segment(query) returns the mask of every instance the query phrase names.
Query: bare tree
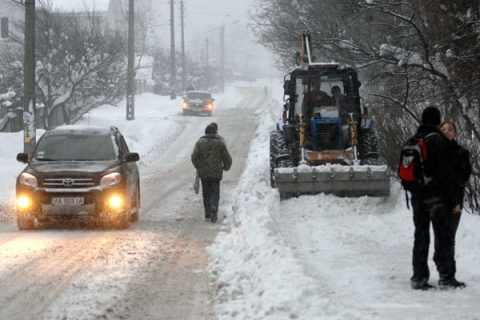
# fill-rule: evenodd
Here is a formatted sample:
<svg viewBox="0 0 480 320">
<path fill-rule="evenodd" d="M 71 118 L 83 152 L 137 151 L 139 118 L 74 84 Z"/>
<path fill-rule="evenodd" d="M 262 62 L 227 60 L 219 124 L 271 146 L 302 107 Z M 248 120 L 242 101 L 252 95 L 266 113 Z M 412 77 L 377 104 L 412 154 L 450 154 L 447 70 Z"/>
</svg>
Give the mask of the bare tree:
<svg viewBox="0 0 480 320">
<path fill-rule="evenodd" d="M 73 123 L 87 111 L 102 104 L 116 104 L 124 97 L 126 63 L 125 54 L 125 44 L 123 40 L 115 35 L 106 33 L 102 30 L 100 18 L 94 14 L 64 13 L 53 11 L 48 3 L 43 3 L 37 8 L 36 21 L 36 74 L 37 102 L 43 106 L 43 119 L 45 127 L 66 123 Z M 12 41 L 1 49 L 0 56 L 2 63 L 0 71 L 5 79 L 4 83 L 17 92 L 22 85 L 23 66 L 22 62 L 23 52 L 23 38 L 20 32 L 20 36 L 12 36 Z M 21 24 L 17 27 L 22 30 Z"/>
<path fill-rule="evenodd" d="M 394 172 L 398 166 L 398 150 L 403 141 L 415 131 L 424 107 L 434 105 L 441 109 L 446 119 L 456 122 L 460 129 L 459 140 L 471 150 L 474 171 L 469 192 L 469 201 L 473 207 L 478 208 L 480 170 L 479 165 L 480 97 L 480 21 L 479 4 L 477 0 L 380 0 L 366 1 L 348 0 L 326 1 L 290 0 L 260 0 L 253 17 L 256 22 L 255 29 L 259 40 L 274 52 L 285 69 L 293 67 L 293 54 L 300 47 L 301 31 L 310 30 L 314 37 L 314 51 L 320 59 L 346 63 L 358 69 L 362 78 L 363 92 L 377 121 L 385 157 Z"/>
</svg>

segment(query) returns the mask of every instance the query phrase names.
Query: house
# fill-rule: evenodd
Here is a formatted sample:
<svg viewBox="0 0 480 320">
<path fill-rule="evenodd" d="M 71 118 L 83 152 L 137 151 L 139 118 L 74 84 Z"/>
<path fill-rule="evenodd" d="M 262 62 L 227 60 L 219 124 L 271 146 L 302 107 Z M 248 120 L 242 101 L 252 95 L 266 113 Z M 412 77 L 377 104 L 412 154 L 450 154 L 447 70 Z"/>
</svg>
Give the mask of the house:
<svg viewBox="0 0 480 320">
<path fill-rule="evenodd" d="M 128 31 L 128 18 L 129 0 L 110 0 L 109 6 L 107 14 L 107 28 L 114 30 L 119 33 L 126 35 Z M 135 6 L 134 10 L 136 19 L 145 19 L 148 12 L 152 12 L 153 5 L 152 4 L 152 0 L 135 0 Z"/>
<path fill-rule="evenodd" d="M 118 34 L 126 38 L 128 37 L 128 20 L 129 0 L 110 0 L 106 20 L 107 29 L 115 31 Z M 151 92 L 153 87 L 152 70 L 153 58 L 142 54 L 142 58 L 137 58 L 135 64 L 136 65 L 135 80 L 136 93 L 140 94 L 144 92 Z M 152 0 L 135 0 L 135 5 L 134 9 L 135 15 L 135 28 L 142 28 L 142 21 L 146 21 L 148 13 L 153 13 L 153 7 Z"/>
<path fill-rule="evenodd" d="M 12 34 L 12 32 L 16 32 L 15 27 L 15 23 L 24 20 L 25 15 L 24 10 L 23 4 L 23 0 L 0 0 L 0 46 L 3 41 L 8 41 Z"/>
</svg>

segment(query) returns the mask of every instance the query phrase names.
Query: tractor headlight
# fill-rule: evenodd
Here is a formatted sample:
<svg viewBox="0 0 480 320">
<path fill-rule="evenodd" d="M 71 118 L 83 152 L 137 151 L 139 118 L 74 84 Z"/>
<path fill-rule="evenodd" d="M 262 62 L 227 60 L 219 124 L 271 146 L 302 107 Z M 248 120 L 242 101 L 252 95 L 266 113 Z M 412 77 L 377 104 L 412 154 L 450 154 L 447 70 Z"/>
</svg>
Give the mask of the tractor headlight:
<svg viewBox="0 0 480 320">
<path fill-rule="evenodd" d="M 22 196 L 17 199 L 17 207 L 23 209 L 24 209 L 30 206 L 30 201 L 28 197 Z"/>
<path fill-rule="evenodd" d="M 33 175 L 29 173 L 25 173 L 25 172 L 21 174 L 20 177 L 19 181 L 21 185 L 27 186 L 29 187 L 36 188 L 38 184 L 37 183 L 37 178 Z"/>
<path fill-rule="evenodd" d="M 102 177 L 100 181 L 100 186 L 104 187 L 109 186 L 113 186 L 121 182 L 121 174 L 117 172 L 112 172 L 114 173 L 110 173 Z"/>
</svg>

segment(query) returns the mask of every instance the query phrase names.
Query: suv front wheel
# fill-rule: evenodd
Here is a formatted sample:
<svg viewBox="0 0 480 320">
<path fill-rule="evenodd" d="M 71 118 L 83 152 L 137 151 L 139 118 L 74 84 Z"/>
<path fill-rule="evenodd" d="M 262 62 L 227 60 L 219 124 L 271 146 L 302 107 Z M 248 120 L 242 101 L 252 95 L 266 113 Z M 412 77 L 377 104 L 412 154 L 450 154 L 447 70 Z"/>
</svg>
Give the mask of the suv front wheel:
<svg viewBox="0 0 480 320">
<path fill-rule="evenodd" d="M 130 213 L 126 210 L 117 214 L 116 216 L 112 217 L 112 223 L 114 228 L 119 229 L 124 229 L 128 228 L 130 220 L 129 214 Z"/>
<path fill-rule="evenodd" d="M 17 225 L 19 230 L 29 230 L 33 229 L 34 225 L 34 218 L 28 217 L 22 215 L 18 215 L 17 213 Z"/>
</svg>

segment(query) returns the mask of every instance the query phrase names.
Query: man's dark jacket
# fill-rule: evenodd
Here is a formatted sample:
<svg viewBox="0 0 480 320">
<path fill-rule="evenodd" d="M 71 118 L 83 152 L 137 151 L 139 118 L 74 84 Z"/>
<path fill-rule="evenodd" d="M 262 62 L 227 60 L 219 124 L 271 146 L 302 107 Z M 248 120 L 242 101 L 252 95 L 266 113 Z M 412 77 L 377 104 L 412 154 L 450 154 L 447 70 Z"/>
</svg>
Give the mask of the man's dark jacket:
<svg viewBox="0 0 480 320">
<path fill-rule="evenodd" d="M 223 170 L 228 171 L 232 164 L 232 159 L 228 151 L 224 142 L 215 134 L 206 134 L 198 140 L 191 156 L 192 163 L 198 171 L 200 179 L 215 179 L 222 180 L 223 176 Z"/>
<path fill-rule="evenodd" d="M 440 197 L 444 194 L 443 190 L 450 182 L 448 180 L 449 166 L 448 168 L 449 161 L 452 161 L 453 156 L 449 152 L 449 144 L 450 142 L 446 136 L 442 133 L 438 127 L 426 124 L 422 124 L 418 129 L 416 135 L 424 139 L 427 151 L 427 158 L 425 161 L 424 171 L 426 176 L 432 178 L 431 182 L 421 191 L 421 193 L 424 199 Z"/>
</svg>

